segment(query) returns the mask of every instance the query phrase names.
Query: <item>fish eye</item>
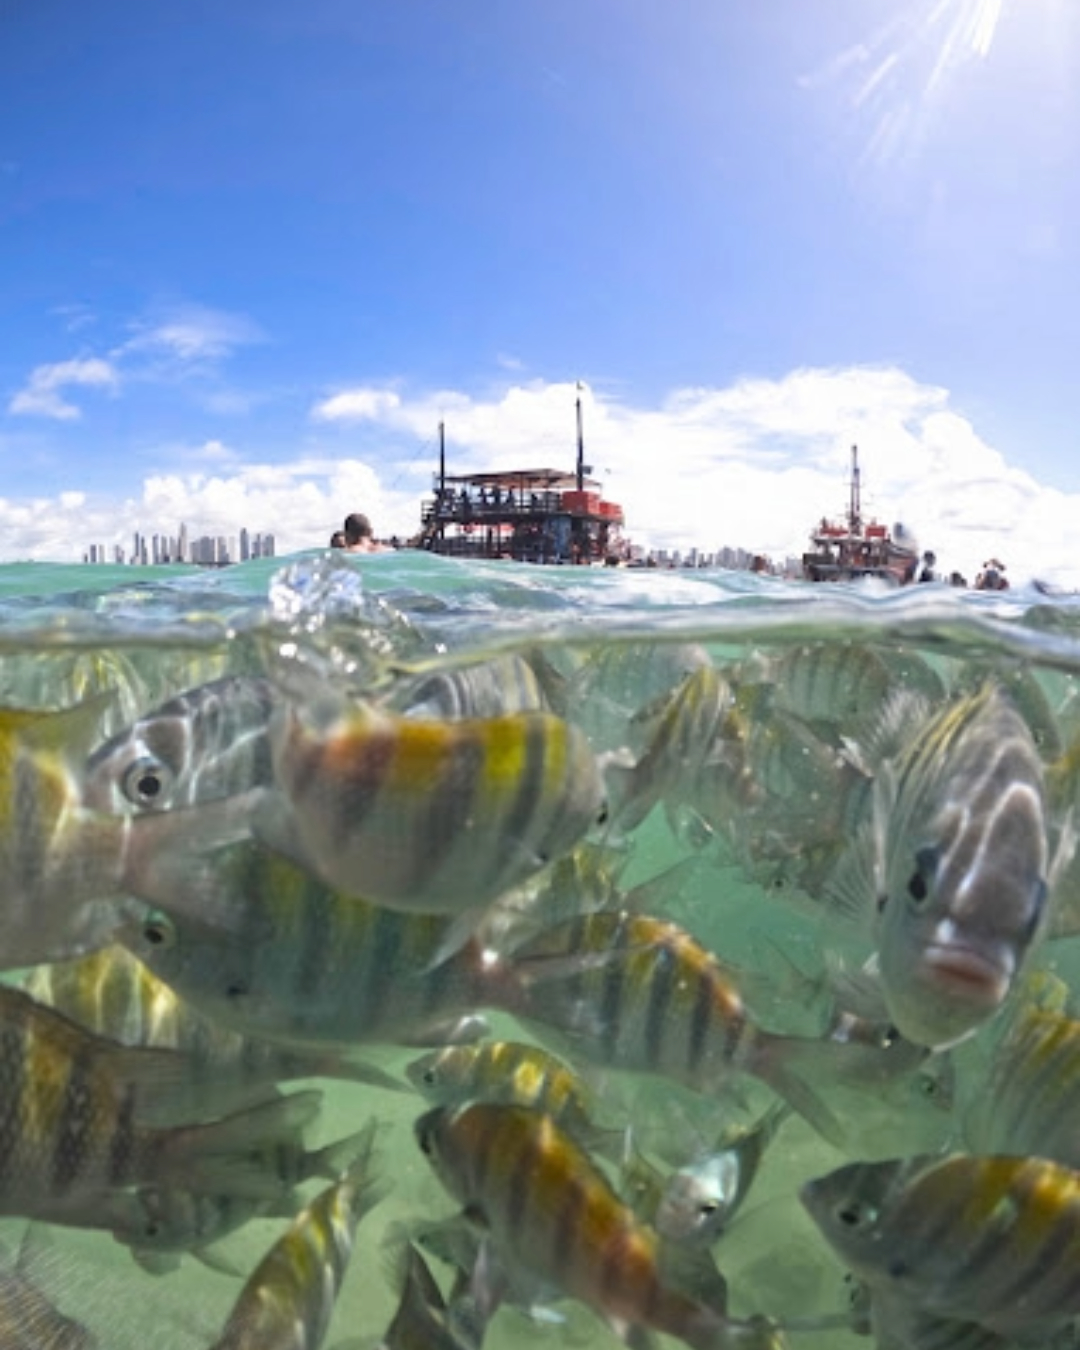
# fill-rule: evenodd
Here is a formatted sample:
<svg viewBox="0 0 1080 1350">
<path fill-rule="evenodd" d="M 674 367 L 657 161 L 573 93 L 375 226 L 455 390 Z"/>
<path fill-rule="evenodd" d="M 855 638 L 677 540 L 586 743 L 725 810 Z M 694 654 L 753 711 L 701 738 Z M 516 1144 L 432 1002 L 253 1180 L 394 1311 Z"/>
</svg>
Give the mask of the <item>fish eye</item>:
<svg viewBox="0 0 1080 1350">
<path fill-rule="evenodd" d="M 172 786 L 174 777 L 171 769 L 161 761 L 150 757 L 142 757 L 128 767 L 121 780 L 121 789 L 126 799 L 134 805 L 149 808 L 160 805 Z"/>
<path fill-rule="evenodd" d="M 897 1027 L 890 1025 L 885 1030 L 881 1039 L 882 1048 L 888 1048 L 898 1043 L 901 1039 L 901 1033 Z"/>
<path fill-rule="evenodd" d="M 922 905 L 930 895 L 929 883 L 936 873 L 939 859 L 938 851 L 931 847 L 923 847 L 916 851 L 916 869 L 909 880 L 907 886 L 908 895 L 917 907 Z"/>
<path fill-rule="evenodd" d="M 175 929 L 171 922 L 163 916 L 152 916 L 145 921 L 142 929 L 143 939 L 152 946 L 167 949 L 173 945 L 175 940 Z"/>
<path fill-rule="evenodd" d="M 718 1202 L 714 1201 L 705 1201 L 700 1204 L 697 1211 L 702 1215 L 708 1217 L 715 1213 L 719 1208 Z"/>
<path fill-rule="evenodd" d="M 437 1083 L 438 1074 L 434 1068 L 429 1068 L 422 1073 L 422 1080 L 426 1085 L 433 1086 Z"/>
<path fill-rule="evenodd" d="M 606 801 L 601 807 L 596 817 L 596 825 L 601 826 L 605 825 L 608 821 L 609 817 L 609 807 Z"/>
<path fill-rule="evenodd" d="M 876 1211 L 873 1206 L 857 1200 L 846 1200 L 834 1210 L 835 1218 L 844 1226 L 850 1228 L 862 1227 L 872 1223 L 876 1217 Z"/>
</svg>

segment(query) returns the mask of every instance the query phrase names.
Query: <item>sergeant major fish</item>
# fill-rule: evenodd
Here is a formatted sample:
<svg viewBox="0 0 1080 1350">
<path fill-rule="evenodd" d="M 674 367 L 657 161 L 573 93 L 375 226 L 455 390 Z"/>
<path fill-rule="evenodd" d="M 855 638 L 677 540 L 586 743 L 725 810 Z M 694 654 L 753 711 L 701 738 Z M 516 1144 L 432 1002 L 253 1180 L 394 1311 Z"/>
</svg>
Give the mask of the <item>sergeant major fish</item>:
<svg viewBox="0 0 1080 1350">
<path fill-rule="evenodd" d="M 102 705 L 92 702 L 72 708 L 53 711 L 0 708 L 0 969 L 12 969 L 76 955 L 104 944 L 119 919 L 116 901 L 168 859 L 242 836 L 249 826 L 251 802 L 243 798 L 209 815 L 193 810 L 138 820 L 85 807 L 79 754 L 101 721 Z"/>
<path fill-rule="evenodd" d="M 874 1290 L 901 1297 L 925 1311 L 977 1325 L 1005 1336 L 1049 1332 L 1080 1313 L 1080 1173 L 1039 1157 L 956 1155 L 850 1164 L 804 1185 L 799 1195 L 813 1220 L 845 1265 Z"/>
<path fill-rule="evenodd" d="M 595 1309 L 627 1341 L 650 1329 L 673 1335 L 698 1350 L 766 1350 L 783 1344 L 774 1328 L 763 1319 L 730 1320 L 723 1305 L 702 1302 L 665 1277 L 659 1239 L 652 1229 L 638 1221 L 585 1153 L 546 1116 L 525 1108 L 474 1102 L 459 1108 L 436 1107 L 421 1117 L 415 1127 L 418 1144 L 446 1189 L 486 1231 L 493 1260 L 526 1270 Z M 482 1305 L 484 1291 L 474 1289 Z"/>
<path fill-rule="evenodd" d="M 397 909 L 444 913 L 477 909 L 570 850 L 604 814 L 604 792 L 599 765 L 584 735 L 571 724 L 545 712 L 451 722 L 402 717 L 359 703 L 316 710 L 290 702 L 272 728 L 274 777 L 284 799 L 272 794 L 256 827 L 260 838 L 293 854 L 341 892 Z"/>
<path fill-rule="evenodd" d="M 296 1047 L 339 1047 L 345 1052 L 358 1044 L 382 1041 L 415 1045 L 442 1045 L 477 1032 L 474 1010 L 481 1006 L 516 1007 L 516 982 L 511 966 L 472 938 L 448 955 L 443 951 L 448 919 L 435 914 L 410 914 L 374 906 L 334 890 L 286 858 L 248 840 L 183 869 L 145 898 L 162 908 L 128 921 L 117 936 L 162 980 L 216 1022 L 235 1031 Z"/>
<path fill-rule="evenodd" d="M 325 1190 L 298 1215 L 282 1238 L 273 1245 L 251 1275 L 233 1307 L 223 1331 L 210 1350 L 317 1350 L 323 1343 L 352 1253 L 357 1224 L 383 1196 L 371 1173 L 371 1158 L 365 1154 L 334 1184 Z"/>
<path fill-rule="evenodd" d="M 294 1142 L 320 1109 L 320 1094 L 301 1092 L 207 1124 L 158 1127 L 144 1124 L 143 1103 L 177 1092 L 185 1094 L 185 1057 L 175 1052 L 128 1049 L 94 1036 L 16 989 L 0 985 L 0 1213 L 84 1224 L 104 1193 L 133 1186 L 171 1183 L 195 1189 L 259 1196 L 278 1194 L 283 1187 L 254 1156 L 257 1150 Z"/>
</svg>

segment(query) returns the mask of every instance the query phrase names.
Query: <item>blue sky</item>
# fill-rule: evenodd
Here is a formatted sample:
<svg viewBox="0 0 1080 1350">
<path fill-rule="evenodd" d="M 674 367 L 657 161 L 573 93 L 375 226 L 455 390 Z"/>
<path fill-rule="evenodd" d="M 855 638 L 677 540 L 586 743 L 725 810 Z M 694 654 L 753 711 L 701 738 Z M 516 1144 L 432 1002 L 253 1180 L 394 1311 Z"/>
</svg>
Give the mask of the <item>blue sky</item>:
<svg viewBox="0 0 1080 1350">
<path fill-rule="evenodd" d="M 980 551 L 1009 552 L 1015 571 L 1068 572 L 1068 525 L 1080 503 L 1080 382 L 1072 371 L 1080 336 L 1080 8 L 1071 0 L 485 0 L 248 0 L 153 7 L 127 0 L 15 2 L 0 19 L 0 557 L 77 557 L 84 541 L 126 541 L 131 527 L 276 530 L 287 548 L 319 544 L 347 510 L 368 508 L 384 530 L 410 531 L 434 464 L 436 422 L 446 417 L 453 467 L 572 462 L 576 381 L 585 381 L 588 453 L 627 506 L 632 535 L 650 542 L 801 549 L 809 517 L 841 506 L 848 445 L 859 440 L 872 507 L 906 518 L 946 564 L 972 568 Z"/>
</svg>

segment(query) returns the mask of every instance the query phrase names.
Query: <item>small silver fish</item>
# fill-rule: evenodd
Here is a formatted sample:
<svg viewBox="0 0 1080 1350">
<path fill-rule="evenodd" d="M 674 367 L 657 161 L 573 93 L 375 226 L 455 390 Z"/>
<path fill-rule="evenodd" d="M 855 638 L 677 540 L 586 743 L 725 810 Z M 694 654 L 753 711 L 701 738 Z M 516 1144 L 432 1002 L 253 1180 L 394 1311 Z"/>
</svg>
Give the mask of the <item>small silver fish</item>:
<svg viewBox="0 0 1080 1350">
<path fill-rule="evenodd" d="M 774 1104 L 753 1126 L 728 1129 L 709 1154 L 677 1170 L 667 1179 L 660 1197 L 653 1222 L 660 1234 L 676 1242 L 711 1246 L 730 1225 L 745 1201 L 767 1150 L 780 1127 L 790 1114 L 790 1109 L 783 1102 Z"/>
</svg>

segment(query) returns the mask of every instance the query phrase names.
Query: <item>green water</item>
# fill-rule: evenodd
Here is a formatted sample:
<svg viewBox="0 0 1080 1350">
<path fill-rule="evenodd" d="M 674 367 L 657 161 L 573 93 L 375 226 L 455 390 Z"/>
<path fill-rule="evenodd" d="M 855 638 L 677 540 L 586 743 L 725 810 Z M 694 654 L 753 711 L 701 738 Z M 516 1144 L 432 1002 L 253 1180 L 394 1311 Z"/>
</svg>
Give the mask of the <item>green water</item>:
<svg viewBox="0 0 1080 1350">
<path fill-rule="evenodd" d="M 1037 670 L 1054 715 L 1071 729 L 1080 661 L 1080 607 L 1033 593 L 988 597 L 928 586 L 905 591 L 787 584 L 746 574 L 538 568 L 509 564 L 468 564 L 405 552 L 360 559 L 306 555 L 221 569 L 84 567 L 20 564 L 0 566 L 0 696 L 9 706 L 58 707 L 105 693 L 99 737 L 111 735 L 168 697 L 229 673 L 263 673 L 287 647 L 341 687 L 382 696 L 418 672 L 453 669 L 508 650 L 540 651 L 571 692 L 565 716 L 585 727 L 598 750 L 642 736 L 640 714 L 672 687 L 670 653 L 693 646 L 721 668 L 809 643 L 916 653 L 953 688 L 972 672 Z M 624 888 L 656 876 L 696 851 L 700 864 L 663 902 L 665 915 L 683 923 L 724 959 L 752 965 L 775 946 L 795 965 L 819 962 L 824 947 L 860 958 L 870 951 L 861 933 L 823 930 L 812 905 L 768 893 L 715 839 L 699 848 L 669 825 L 661 805 L 630 833 Z M 770 1151 L 746 1210 L 715 1250 L 731 1289 L 733 1311 L 797 1317 L 844 1307 L 843 1270 L 818 1236 L 796 1197 L 800 1182 L 838 1166 L 846 1157 L 794 1118 Z M 39 1281 L 64 1312 L 91 1327 L 104 1347 L 198 1347 L 213 1342 L 241 1284 L 188 1258 L 177 1272 L 155 1278 L 140 1269 L 108 1235 L 52 1228 L 53 1255 Z M 387 1275 L 384 1239 L 392 1223 L 454 1211 L 413 1142 L 411 1124 L 424 1105 L 417 1097 L 322 1081 L 325 1103 L 312 1144 L 347 1136 L 373 1114 L 382 1122 L 379 1168 L 393 1185 L 388 1197 L 363 1223 L 327 1344 L 375 1342 L 391 1318 L 398 1297 Z M 823 1093 L 851 1130 L 847 1157 L 886 1157 L 940 1147 L 955 1135 L 954 1117 L 826 1084 Z M 610 1332 L 584 1307 L 562 1301 L 562 1325 L 538 1324 L 509 1308 L 496 1315 L 485 1344 L 493 1346 L 616 1344 Z M 612 1102 L 616 1126 L 664 1095 L 662 1082 L 594 1072 Z M 812 1019 L 771 957 L 775 988 L 762 998 L 761 1021 L 793 1032 Z M 228 1256 L 246 1273 L 284 1229 L 282 1219 L 259 1219 L 227 1241 Z M 838 1331 L 793 1334 L 791 1343 L 841 1347 L 869 1342 Z M 1040 953 L 1041 963 L 1071 978 L 1072 943 L 1058 943 Z M 380 1046 L 368 1058 L 397 1074 L 417 1053 Z M 605 652 L 607 680 L 574 686 L 582 668 L 597 669 Z M 2 1223 L 3 1241 L 16 1248 L 24 1224 L 14 1217 Z M 769 1102 L 764 1088 L 743 1088 L 750 1110 Z M 497 1028 L 520 1035 L 509 1019 L 494 1018 Z"/>
</svg>

